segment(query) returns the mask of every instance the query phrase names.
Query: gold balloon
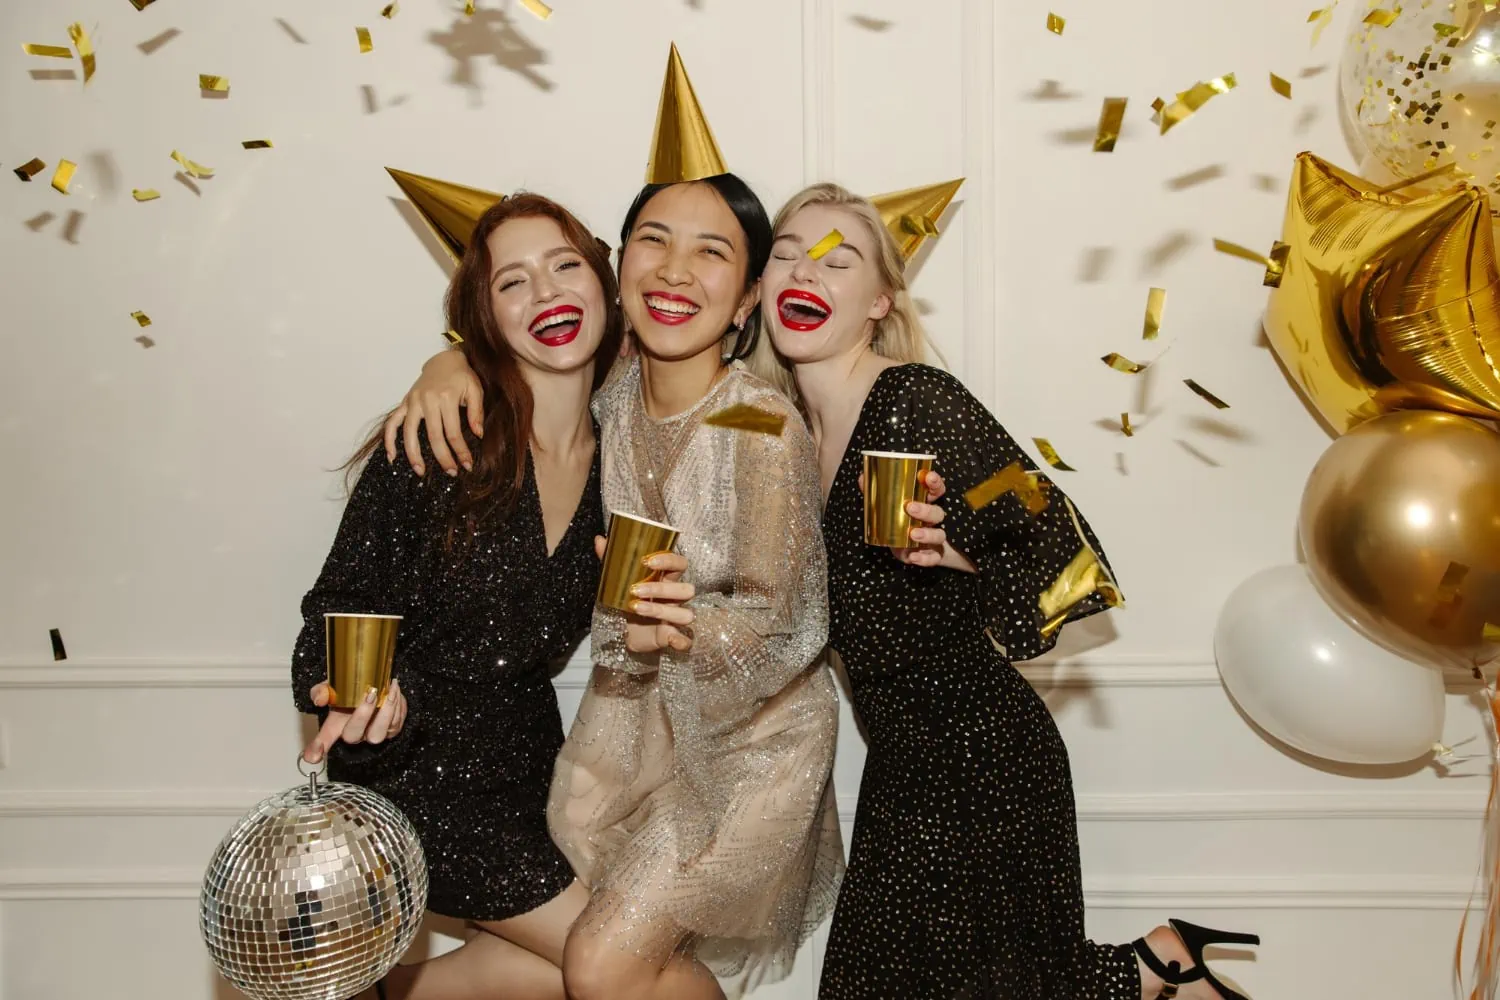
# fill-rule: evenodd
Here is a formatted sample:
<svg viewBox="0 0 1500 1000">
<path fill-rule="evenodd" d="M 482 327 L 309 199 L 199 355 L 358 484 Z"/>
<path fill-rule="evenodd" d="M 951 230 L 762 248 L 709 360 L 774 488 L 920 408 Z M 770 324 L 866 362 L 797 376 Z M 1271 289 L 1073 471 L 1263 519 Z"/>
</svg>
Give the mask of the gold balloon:
<svg viewBox="0 0 1500 1000">
<path fill-rule="evenodd" d="M 1351 136 L 1369 158 L 1400 178 L 1410 178 L 1439 166 L 1453 165 L 1461 179 L 1469 180 L 1494 193 L 1500 193 L 1500 144 L 1496 138 L 1500 114 L 1500 14 L 1492 0 L 1452 0 L 1442 3 L 1399 3 L 1394 0 L 1371 5 L 1399 12 L 1388 26 L 1364 22 L 1362 13 L 1356 12 L 1341 62 L 1340 95 Z"/>
<path fill-rule="evenodd" d="M 1301 503 L 1300 538 L 1313 580 L 1332 607 L 1363 633 L 1396 652 L 1419 662 L 1470 667 L 1493 658 L 1498 648 L 1484 636 L 1486 623 L 1500 623 L 1500 435 L 1485 425 L 1457 415 L 1428 411 L 1405 411 L 1372 419 L 1335 441 L 1318 461 L 1308 480 Z"/>
<path fill-rule="evenodd" d="M 1265 318 L 1267 336 L 1288 373 L 1333 428 L 1340 433 L 1385 411 L 1420 407 L 1489 418 L 1500 416 L 1500 287 L 1487 196 L 1462 183 L 1435 194 L 1417 195 L 1385 191 L 1306 152 L 1296 159 L 1284 224 L 1287 255 L 1279 285 L 1271 294 Z"/>
</svg>

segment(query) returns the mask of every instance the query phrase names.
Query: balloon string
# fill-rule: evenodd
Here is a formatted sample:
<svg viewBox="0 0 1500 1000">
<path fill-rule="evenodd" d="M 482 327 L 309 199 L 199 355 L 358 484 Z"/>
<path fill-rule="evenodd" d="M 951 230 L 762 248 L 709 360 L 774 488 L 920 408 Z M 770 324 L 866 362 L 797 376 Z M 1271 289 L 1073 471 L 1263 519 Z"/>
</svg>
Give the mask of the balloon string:
<svg viewBox="0 0 1500 1000">
<path fill-rule="evenodd" d="M 1500 959 L 1496 949 L 1497 938 L 1500 934 L 1500 811 L 1496 807 L 1500 792 L 1500 694 L 1493 683 L 1486 683 L 1483 690 L 1487 698 L 1486 729 L 1491 742 L 1492 755 L 1491 778 L 1483 824 L 1481 861 L 1460 924 L 1456 946 L 1454 971 L 1460 991 L 1465 989 L 1462 962 L 1465 933 L 1475 895 L 1483 879 L 1485 895 L 1484 920 L 1481 926 L 1474 963 L 1474 981 L 1467 994 L 1468 1000 L 1495 1000 Z"/>
<path fill-rule="evenodd" d="M 1392 193 L 1405 187 L 1420 183 L 1453 171 L 1457 166 L 1456 161 L 1436 168 L 1406 179 L 1400 180 L 1386 186 L 1376 189 L 1372 193 L 1376 195 L 1383 195 Z"/>
</svg>

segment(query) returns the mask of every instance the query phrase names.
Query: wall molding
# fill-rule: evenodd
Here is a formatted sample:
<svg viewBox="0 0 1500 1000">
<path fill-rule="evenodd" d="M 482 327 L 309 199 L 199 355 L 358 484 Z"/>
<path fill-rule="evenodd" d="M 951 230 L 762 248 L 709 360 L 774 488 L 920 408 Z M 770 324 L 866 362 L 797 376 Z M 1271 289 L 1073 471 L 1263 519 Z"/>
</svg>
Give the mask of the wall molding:
<svg viewBox="0 0 1500 1000">
<path fill-rule="evenodd" d="M 1276 821 L 1360 821 L 1381 820 L 1477 822 L 1484 814 L 1487 790 L 1417 790 L 1306 792 L 1251 791 L 1241 792 L 1188 792 L 1079 795 L 1076 809 L 1080 822 L 1130 822 L 1153 823 Z M 184 788 L 154 789 L 34 789 L 0 790 L 0 820 L 51 818 L 89 819 L 239 817 L 262 799 L 281 789 Z M 839 814 L 845 823 L 852 822 L 856 803 L 855 794 L 838 795 Z"/>
<path fill-rule="evenodd" d="M 804 186 L 833 177 L 834 137 L 833 87 L 835 78 L 835 24 L 832 0 L 802 0 L 803 122 Z"/>
<path fill-rule="evenodd" d="M 1084 879 L 1085 903 L 1090 910 L 1190 910 L 1194 909 L 1463 911 L 1470 903 L 1471 882 L 1464 878 L 1427 876 L 1317 876 L 1096 877 Z M 140 868 L 98 869 L 96 868 L 0 869 L 0 901 L 198 900 L 204 871 L 198 868 Z"/>
</svg>

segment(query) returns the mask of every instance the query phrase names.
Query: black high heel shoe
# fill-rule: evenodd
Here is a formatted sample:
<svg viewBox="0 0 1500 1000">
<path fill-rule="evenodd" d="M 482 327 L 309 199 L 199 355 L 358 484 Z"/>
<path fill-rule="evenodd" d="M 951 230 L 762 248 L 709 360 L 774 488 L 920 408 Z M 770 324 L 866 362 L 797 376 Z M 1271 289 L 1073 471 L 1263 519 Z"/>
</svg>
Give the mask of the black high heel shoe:
<svg viewBox="0 0 1500 1000">
<path fill-rule="evenodd" d="M 1158 996 L 1162 1000 L 1169 1000 L 1177 996 L 1179 986 L 1202 980 L 1218 992 L 1223 1000 L 1249 1000 L 1243 994 L 1223 983 L 1207 966 L 1203 958 L 1203 948 L 1217 944 L 1260 945 L 1260 937 L 1255 934 L 1222 931 L 1206 928 L 1176 919 L 1170 919 L 1169 924 L 1182 941 L 1193 963 L 1193 969 L 1184 972 L 1177 961 L 1163 964 L 1143 938 L 1136 939 L 1132 946 L 1145 965 L 1165 983 Z"/>
</svg>

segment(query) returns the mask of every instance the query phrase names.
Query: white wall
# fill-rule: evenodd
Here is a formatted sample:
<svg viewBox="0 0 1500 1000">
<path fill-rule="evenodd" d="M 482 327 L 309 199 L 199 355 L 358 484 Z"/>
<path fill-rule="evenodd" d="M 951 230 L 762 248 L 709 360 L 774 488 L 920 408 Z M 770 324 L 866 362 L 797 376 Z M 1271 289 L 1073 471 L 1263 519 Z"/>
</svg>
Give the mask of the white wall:
<svg viewBox="0 0 1500 1000">
<path fill-rule="evenodd" d="M 1240 718 L 1216 681 L 1209 640 L 1221 601 L 1252 571 L 1292 560 L 1295 507 L 1304 475 L 1328 441 L 1258 341 L 1259 269 L 1211 250 L 1213 236 L 1264 249 L 1278 235 L 1291 156 L 1306 147 L 1352 166 L 1337 129 L 1334 66 L 1350 3 L 1311 52 L 1306 0 L 1253 5 L 1073 0 L 1064 37 L 1047 34 L 1043 1 L 561 0 L 546 24 L 505 0 L 485 0 L 470 23 L 457 0 L 405 0 L 394 22 L 378 17 L 380 5 L 257 0 L 157 3 L 140 14 L 122 0 L 13 0 L 0 6 L 4 324 L 0 414 L 0 1000 L 224 998 L 197 938 L 194 901 L 203 864 L 232 819 L 266 792 L 292 783 L 299 728 L 284 686 L 299 597 L 314 578 L 340 513 L 333 468 L 436 348 L 445 271 L 400 210 L 385 164 L 499 190 L 524 186 L 560 197 L 609 237 L 642 174 L 668 40 L 678 41 L 728 160 L 774 205 L 806 181 L 831 177 L 870 193 L 967 175 L 944 236 L 921 264 L 916 288 L 949 361 L 1020 439 L 1047 436 L 1078 472 L 1061 478 L 1103 536 L 1131 603 L 1108 624 L 1075 629 L 1056 662 L 1032 667 L 1069 740 L 1077 784 L 1091 931 L 1126 939 L 1169 915 L 1260 930 L 1263 954 L 1230 973 L 1262 996 L 1440 997 L 1475 858 L 1484 779 L 1440 779 L 1428 768 L 1372 775 L 1311 766 L 1266 743 Z M 20 56 L 20 42 L 64 43 L 68 18 L 90 26 L 100 55 L 94 83 L 30 77 L 68 64 Z M 1233 70 L 1241 85 L 1162 138 L 1147 120 L 1150 99 Z M 1129 96 L 1128 125 L 1113 155 L 1089 152 L 1101 99 Z M 846 822 L 852 815 L 863 748 L 847 718 L 836 776 Z M 1138 340 L 1146 290 L 1168 288 L 1165 330 L 1157 346 Z M 1142 361 L 1171 346 L 1157 373 L 1131 381 L 1096 360 L 1112 349 Z M 174 179 L 173 148 L 219 171 L 192 191 Z M 765 996 L 813 997 L 817 942 L 790 982 Z M 1448 741 L 1478 732 L 1478 716 L 1454 688 Z M 46 186 L 59 157 L 81 164 L 70 196 Z M 200 99 L 196 73 L 228 75 L 228 100 Z M 1179 384 L 1192 376 L 1234 405 L 1214 412 Z M 558 681 L 569 714 L 587 665 L 575 663 Z M 27 185 L 7 173 L 35 155 L 50 169 Z M 46 633 L 60 627 L 71 659 L 53 664 Z M 1268 70 L 1294 81 L 1291 103 L 1269 90 Z M 371 27 L 376 51 L 359 55 L 353 27 Z M 1127 441 L 1112 426 L 1127 408 L 1140 431 Z M 161 201 L 135 204 L 130 188 L 158 187 Z M 273 151 L 242 151 L 251 138 L 271 138 Z M 128 315 L 139 308 L 156 322 L 141 332 Z"/>
</svg>

